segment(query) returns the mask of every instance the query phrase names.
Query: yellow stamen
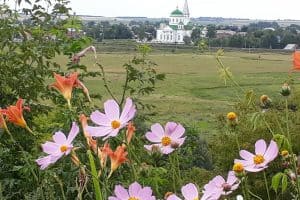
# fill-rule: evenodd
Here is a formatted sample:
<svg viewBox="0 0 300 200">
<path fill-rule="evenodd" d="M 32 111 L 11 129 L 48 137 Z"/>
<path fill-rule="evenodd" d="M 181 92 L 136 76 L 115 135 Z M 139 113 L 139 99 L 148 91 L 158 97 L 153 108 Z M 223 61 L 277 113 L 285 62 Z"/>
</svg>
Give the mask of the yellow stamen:
<svg viewBox="0 0 300 200">
<path fill-rule="evenodd" d="M 258 154 L 254 156 L 253 160 L 255 164 L 260 164 L 264 162 L 265 160 L 263 156 L 259 154 Z"/>
<path fill-rule="evenodd" d="M 127 200 L 139 200 L 139 198 L 133 197 L 129 197 L 129 199 Z"/>
<path fill-rule="evenodd" d="M 60 151 L 63 153 L 67 151 L 68 150 L 68 146 L 64 145 L 63 144 L 60 148 Z"/>
<path fill-rule="evenodd" d="M 167 146 L 171 144 L 171 138 L 167 136 L 164 136 L 161 140 L 161 142 L 163 146 Z"/>
<path fill-rule="evenodd" d="M 120 127 L 121 125 L 121 123 L 119 121 L 115 120 L 111 122 L 111 125 L 113 129 L 116 129 Z"/>
</svg>

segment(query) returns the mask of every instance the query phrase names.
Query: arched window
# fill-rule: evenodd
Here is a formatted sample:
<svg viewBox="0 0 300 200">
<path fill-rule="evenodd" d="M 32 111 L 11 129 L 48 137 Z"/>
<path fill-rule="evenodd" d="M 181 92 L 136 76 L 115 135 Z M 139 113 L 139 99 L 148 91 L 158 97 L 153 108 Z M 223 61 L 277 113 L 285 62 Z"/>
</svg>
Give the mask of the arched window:
<svg viewBox="0 0 300 200">
<path fill-rule="evenodd" d="M 179 42 L 181 38 L 179 34 L 178 36 L 178 40 Z"/>
<path fill-rule="evenodd" d="M 162 40 L 163 36 L 162 38 L 162 33 L 160 36 L 160 40 Z"/>
</svg>

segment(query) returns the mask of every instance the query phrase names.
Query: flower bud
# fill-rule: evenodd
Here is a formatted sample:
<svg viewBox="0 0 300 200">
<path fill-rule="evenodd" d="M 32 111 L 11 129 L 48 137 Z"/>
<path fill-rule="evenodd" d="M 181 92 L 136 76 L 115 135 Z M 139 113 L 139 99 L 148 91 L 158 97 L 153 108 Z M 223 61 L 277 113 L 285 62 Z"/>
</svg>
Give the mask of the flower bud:
<svg viewBox="0 0 300 200">
<path fill-rule="evenodd" d="M 289 96 L 291 94 L 291 90 L 289 85 L 287 84 L 289 83 L 284 83 L 282 87 L 281 92 L 280 92 L 282 96 Z"/>
</svg>

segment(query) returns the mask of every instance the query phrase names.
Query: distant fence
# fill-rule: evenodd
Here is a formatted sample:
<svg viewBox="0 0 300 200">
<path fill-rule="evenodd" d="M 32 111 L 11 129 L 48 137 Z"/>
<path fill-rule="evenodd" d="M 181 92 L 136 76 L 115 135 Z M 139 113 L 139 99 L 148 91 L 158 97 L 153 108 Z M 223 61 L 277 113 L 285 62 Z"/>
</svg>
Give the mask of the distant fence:
<svg viewBox="0 0 300 200">
<path fill-rule="evenodd" d="M 134 40 L 104 40 L 106 41 L 94 43 L 99 53 L 100 52 L 108 53 L 115 52 L 121 52 L 125 53 L 132 52 L 136 52 L 137 49 L 136 46 L 142 43 L 138 43 Z M 175 53 L 197 53 L 198 51 L 198 47 L 196 46 L 180 44 L 170 44 L 150 43 L 146 43 L 149 45 L 153 48 L 154 53 L 166 52 Z M 292 51 L 280 49 L 274 49 L 252 48 L 242 48 L 222 47 L 210 47 L 208 51 L 215 52 L 219 49 L 222 48 L 226 51 L 233 52 L 240 51 L 238 52 L 260 53 L 272 53 L 287 54 L 291 54 Z"/>
</svg>

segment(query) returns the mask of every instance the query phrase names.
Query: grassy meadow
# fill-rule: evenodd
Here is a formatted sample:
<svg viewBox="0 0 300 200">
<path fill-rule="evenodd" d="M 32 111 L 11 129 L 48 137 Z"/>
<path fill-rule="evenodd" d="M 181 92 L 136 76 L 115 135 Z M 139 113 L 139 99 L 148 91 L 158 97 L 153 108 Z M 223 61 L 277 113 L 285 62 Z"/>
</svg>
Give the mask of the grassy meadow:
<svg viewBox="0 0 300 200">
<path fill-rule="evenodd" d="M 171 120 L 180 122 L 199 129 L 202 133 L 211 133 L 214 129 L 214 121 L 218 115 L 224 115 L 231 110 L 237 98 L 243 94 L 237 91 L 229 85 L 225 86 L 224 81 L 219 77 L 217 64 L 214 53 L 201 54 L 193 53 L 167 53 L 153 51 L 149 56 L 152 60 L 158 64 L 157 69 L 160 73 L 166 73 L 166 80 L 158 83 L 156 91 L 152 95 L 142 98 L 146 102 L 156 105 L 155 111 L 159 114 L 152 118 L 150 123 L 158 121 L 163 122 Z M 291 67 L 291 54 L 267 53 L 226 52 L 222 59 L 227 68 L 229 67 L 237 82 L 246 90 L 253 89 L 258 97 L 263 94 L 268 94 L 272 99 L 279 98 L 279 91 L 283 82 L 288 78 L 288 72 Z M 108 80 L 110 80 L 110 86 L 115 94 L 120 94 L 120 89 L 124 81 L 124 77 L 125 73 L 122 65 L 130 60 L 135 54 L 133 53 L 116 52 L 112 53 L 98 53 L 98 61 L 104 66 Z M 87 83 L 88 89 L 102 93 L 104 102 L 109 97 L 102 84 L 102 80 L 89 79 Z M 82 58 L 82 63 L 87 65 L 92 70 L 100 70 L 94 66 L 94 59 L 92 55 Z M 56 60 L 61 64 L 67 64 L 67 59 L 60 57 Z M 297 73 L 293 73 L 293 77 L 297 77 Z"/>
</svg>

